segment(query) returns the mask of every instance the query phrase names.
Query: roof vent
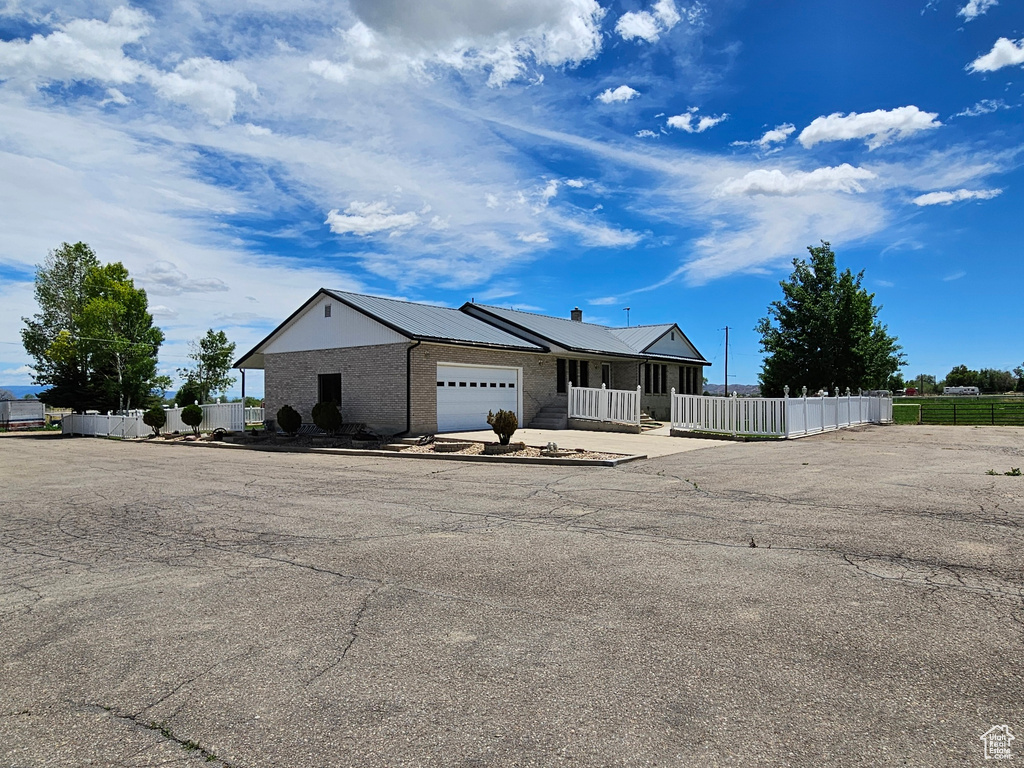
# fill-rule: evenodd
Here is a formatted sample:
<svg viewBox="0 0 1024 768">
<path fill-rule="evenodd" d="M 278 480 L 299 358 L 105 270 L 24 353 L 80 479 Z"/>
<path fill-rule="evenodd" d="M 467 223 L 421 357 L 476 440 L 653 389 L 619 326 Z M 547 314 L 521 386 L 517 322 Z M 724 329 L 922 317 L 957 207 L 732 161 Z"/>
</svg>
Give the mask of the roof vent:
<svg viewBox="0 0 1024 768">
<path fill-rule="evenodd" d="M 582 322 L 582 310 L 576 306 L 571 312 L 571 320 L 577 322 Z"/>
</svg>

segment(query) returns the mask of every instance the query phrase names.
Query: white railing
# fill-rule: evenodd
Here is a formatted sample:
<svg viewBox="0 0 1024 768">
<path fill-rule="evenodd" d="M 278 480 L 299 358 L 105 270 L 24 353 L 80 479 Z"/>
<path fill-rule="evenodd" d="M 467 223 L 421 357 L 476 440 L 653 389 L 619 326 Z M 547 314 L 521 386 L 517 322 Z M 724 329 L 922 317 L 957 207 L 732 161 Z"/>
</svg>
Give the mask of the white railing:
<svg viewBox="0 0 1024 768">
<path fill-rule="evenodd" d="M 673 429 L 741 435 L 796 437 L 867 423 L 888 423 L 892 421 L 892 400 L 886 397 L 855 396 L 780 398 L 748 398 L 677 395 L 673 388 L 671 402 L 671 419 Z"/>
<path fill-rule="evenodd" d="M 67 414 L 62 421 L 62 434 L 68 434 L 129 438 L 143 437 L 153 430 L 143 422 L 143 411 L 136 410 L 123 415 L 113 414 Z M 200 406 L 205 415 L 200 426 L 200 431 L 210 431 L 220 428 L 230 431 L 244 430 L 245 424 L 263 421 L 263 408 L 246 408 L 240 403 L 213 403 Z M 181 420 L 181 408 L 164 408 L 167 419 L 165 426 L 161 429 L 161 433 L 191 432 L 192 428 Z"/>
<path fill-rule="evenodd" d="M 600 389 L 593 388 L 575 387 L 569 381 L 568 386 L 568 418 L 572 418 L 636 424 L 640 424 L 640 404 L 641 390 L 639 386 L 634 390 L 617 390 L 607 389 L 604 384 Z"/>
</svg>

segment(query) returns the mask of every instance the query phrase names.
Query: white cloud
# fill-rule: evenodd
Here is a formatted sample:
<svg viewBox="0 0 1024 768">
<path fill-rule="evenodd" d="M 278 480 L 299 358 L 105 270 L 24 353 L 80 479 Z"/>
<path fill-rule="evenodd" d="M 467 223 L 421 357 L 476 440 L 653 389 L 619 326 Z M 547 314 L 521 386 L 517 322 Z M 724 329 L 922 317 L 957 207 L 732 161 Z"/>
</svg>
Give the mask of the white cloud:
<svg viewBox="0 0 1024 768">
<path fill-rule="evenodd" d="M 569 179 L 565 181 L 566 185 L 570 187 L 579 189 L 585 187 L 587 183 L 587 181 L 583 179 Z"/>
<path fill-rule="evenodd" d="M 662 34 L 672 29 L 682 18 L 673 0 L 658 0 L 650 11 L 628 12 L 623 14 L 618 20 L 614 30 L 625 40 L 641 39 L 651 43 L 656 42 Z M 699 3 L 687 13 L 690 23 L 695 23 L 703 12 L 703 7 Z"/>
<path fill-rule="evenodd" d="M 178 317 L 179 313 L 177 310 L 165 305 L 155 305 L 148 308 L 153 317 L 157 319 L 174 319 Z"/>
<path fill-rule="evenodd" d="M 609 297 L 601 297 L 587 300 L 589 305 L 604 306 L 613 305 L 619 303 L 619 297 L 611 296 Z"/>
<path fill-rule="evenodd" d="M 224 124 L 234 117 L 239 92 L 255 97 L 257 93 L 257 87 L 234 67 L 223 62 L 203 57 L 186 59 L 171 73 L 151 73 L 146 76 L 161 97 L 189 107 L 195 111 L 206 115 L 213 123 Z"/>
<path fill-rule="evenodd" d="M 966 271 L 961 270 L 950 274 L 942 278 L 944 282 L 949 282 L 959 280 L 967 275 Z"/>
<path fill-rule="evenodd" d="M 607 89 L 596 97 L 601 102 L 607 104 L 629 101 L 639 96 L 640 92 L 626 85 L 622 85 L 614 89 Z"/>
<path fill-rule="evenodd" d="M 996 112 L 997 111 L 1011 108 L 1002 100 L 983 99 L 974 105 L 963 110 L 955 115 L 957 117 L 975 117 Z"/>
<path fill-rule="evenodd" d="M 150 293 L 156 295 L 176 295 L 184 293 L 203 293 L 228 291 L 229 287 L 225 282 L 217 278 L 191 278 L 174 263 L 166 260 L 157 260 L 139 275 L 139 283 Z"/>
<path fill-rule="evenodd" d="M 992 72 L 1008 66 L 1024 64 L 1024 39 L 1016 42 L 1001 37 L 996 42 L 990 52 L 977 58 L 965 68 L 970 72 Z"/>
<path fill-rule="evenodd" d="M 541 244 L 549 242 L 549 238 L 544 232 L 535 232 L 531 233 L 525 233 L 521 234 L 516 238 L 521 242 L 529 244 Z"/>
<path fill-rule="evenodd" d="M 393 208 L 383 201 L 365 203 L 354 200 L 341 214 L 336 208 L 328 213 L 326 221 L 331 231 L 337 234 L 352 234 L 364 236 L 387 231 L 400 231 L 416 225 L 419 221 L 419 215 L 415 212 L 395 213 Z"/>
<path fill-rule="evenodd" d="M 867 147 L 872 150 L 897 139 L 903 139 L 919 132 L 940 127 L 942 123 L 936 119 L 937 113 L 923 112 L 915 106 L 907 106 L 888 110 L 878 110 L 868 113 L 832 114 L 826 117 L 818 117 L 800 133 L 798 140 L 806 149 L 822 142 L 855 139 L 867 139 Z"/>
<path fill-rule="evenodd" d="M 732 146 L 758 146 L 763 152 L 771 149 L 773 145 L 784 143 L 791 134 L 795 132 L 795 126 L 789 123 L 777 126 L 773 129 L 766 131 L 759 139 L 751 141 L 738 141 L 732 142 Z"/>
<path fill-rule="evenodd" d="M 631 247 L 640 242 L 643 238 L 641 234 L 631 230 L 615 228 L 598 222 L 572 217 L 558 217 L 557 222 L 562 229 L 576 234 L 584 245 L 599 247 Z"/>
<path fill-rule="evenodd" d="M 808 172 L 794 171 L 788 174 L 778 169 L 767 170 L 763 169 L 754 170 L 737 179 L 729 179 L 718 187 L 716 195 L 778 195 L 783 196 L 825 191 L 830 192 L 859 193 L 865 190 L 860 182 L 876 178 L 876 174 L 866 169 L 852 166 L 845 163 L 837 167 L 824 167 Z"/>
<path fill-rule="evenodd" d="M 998 0 L 970 0 L 958 11 L 958 15 L 969 21 L 985 13 L 991 8 L 998 5 Z"/>
<path fill-rule="evenodd" d="M 717 116 L 698 116 L 699 108 L 695 107 L 690 107 L 685 113 L 674 116 L 670 116 L 667 120 L 668 126 L 680 129 L 688 133 L 701 133 L 711 128 L 728 119 L 728 114 L 724 114 Z"/>
<path fill-rule="evenodd" d="M 976 190 L 961 189 L 953 191 L 940 191 L 924 194 L 914 198 L 912 202 L 919 206 L 946 205 L 965 200 L 986 200 L 994 198 L 1002 193 L 1002 189 L 990 189 Z"/>
<path fill-rule="evenodd" d="M 657 137 L 658 134 L 648 129 L 641 129 L 635 133 L 635 136 L 639 138 L 650 138 Z"/>
<path fill-rule="evenodd" d="M 345 39 L 348 62 L 355 70 L 404 69 L 421 73 L 428 63 L 439 63 L 461 71 L 481 70 L 489 73 L 488 85 L 499 87 L 526 76 L 529 66 L 572 67 L 595 57 L 601 50 L 601 23 L 606 11 L 594 0 L 526 0 L 522 2 L 483 3 L 476 0 L 438 0 L 428 3 L 417 0 L 353 0 L 352 6 L 360 21 L 349 30 Z M 346 77 L 354 70 L 344 70 Z"/>
<path fill-rule="evenodd" d="M 124 6 L 113 9 L 107 22 L 94 19 L 76 19 L 58 27 L 48 35 L 35 34 L 28 40 L 0 41 L 0 78 L 36 87 L 52 83 L 90 82 L 125 86 L 140 82 L 149 83 L 161 98 L 188 106 L 216 123 L 226 123 L 234 117 L 239 92 L 256 97 L 257 87 L 232 65 L 204 57 L 184 59 L 173 71 L 166 72 L 148 63 L 125 55 L 124 46 L 137 44 L 150 33 L 150 17 L 144 12 Z M 110 88 L 101 104 L 127 105 L 132 100 L 119 89 Z"/>
</svg>

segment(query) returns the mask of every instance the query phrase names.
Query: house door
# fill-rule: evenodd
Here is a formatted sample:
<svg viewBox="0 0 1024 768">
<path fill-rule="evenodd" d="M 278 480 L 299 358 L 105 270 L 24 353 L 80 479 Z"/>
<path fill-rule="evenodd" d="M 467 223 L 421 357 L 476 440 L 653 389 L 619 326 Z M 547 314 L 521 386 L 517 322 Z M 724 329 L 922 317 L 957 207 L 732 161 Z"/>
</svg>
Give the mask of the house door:
<svg viewBox="0 0 1024 768">
<path fill-rule="evenodd" d="M 488 411 L 508 410 L 514 412 L 521 420 L 520 397 L 520 370 L 516 368 L 481 366 L 469 366 L 438 363 L 437 368 L 436 390 L 437 394 L 437 432 L 444 432 L 489 429 L 487 418 Z"/>
</svg>

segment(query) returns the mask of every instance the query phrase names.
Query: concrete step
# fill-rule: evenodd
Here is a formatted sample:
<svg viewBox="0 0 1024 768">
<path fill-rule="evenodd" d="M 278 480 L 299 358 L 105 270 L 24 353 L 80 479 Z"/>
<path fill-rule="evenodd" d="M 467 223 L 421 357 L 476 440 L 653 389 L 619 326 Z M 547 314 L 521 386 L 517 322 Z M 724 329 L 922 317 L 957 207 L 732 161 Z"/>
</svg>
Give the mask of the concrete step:
<svg viewBox="0 0 1024 768">
<path fill-rule="evenodd" d="M 536 429 L 546 429 L 563 430 L 567 428 L 567 416 L 563 416 L 554 418 L 547 418 L 535 417 L 526 427 Z"/>
</svg>

